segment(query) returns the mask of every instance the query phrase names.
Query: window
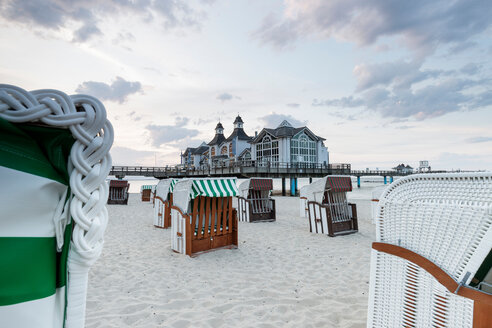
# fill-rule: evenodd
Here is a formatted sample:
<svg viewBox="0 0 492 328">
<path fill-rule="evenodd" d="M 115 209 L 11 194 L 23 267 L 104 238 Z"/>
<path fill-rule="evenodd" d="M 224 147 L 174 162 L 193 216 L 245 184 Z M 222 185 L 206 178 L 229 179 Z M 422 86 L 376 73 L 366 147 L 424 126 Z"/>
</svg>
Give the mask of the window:
<svg viewBox="0 0 492 328">
<path fill-rule="evenodd" d="M 215 156 L 215 146 L 212 146 L 211 149 L 211 156 Z"/>
<path fill-rule="evenodd" d="M 226 145 L 222 147 L 221 150 L 221 155 L 227 155 L 228 151 L 228 149 L 227 145 Z"/>
<path fill-rule="evenodd" d="M 229 144 L 229 157 L 233 157 L 232 144 L 233 143 Z"/>
<path fill-rule="evenodd" d="M 317 163 L 317 156 L 316 141 L 311 140 L 306 134 L 302 133 L 293 137 L 291 140 L 291 163 Z"/>
<path fill-rule="evenodd" d="M 256 145 L 256 157 L 258 162 L 266 164 L 267 163 L 278 163 L 279 159 L 279 155 L 278 142 L 277 140 L 273 140 L 269 135 L 266 135 L 261 142 Z"/>
</svg>

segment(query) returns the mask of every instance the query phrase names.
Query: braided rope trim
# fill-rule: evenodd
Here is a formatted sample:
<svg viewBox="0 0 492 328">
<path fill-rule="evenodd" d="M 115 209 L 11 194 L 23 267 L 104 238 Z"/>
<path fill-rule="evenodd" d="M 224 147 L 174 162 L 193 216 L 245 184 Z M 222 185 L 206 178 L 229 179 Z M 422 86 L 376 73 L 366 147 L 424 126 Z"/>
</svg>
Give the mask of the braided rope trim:
<svg viewBox="0 0 492 328">
<path fill-rule="evenodd" d="M 73 196 L 70 205 L 70 211 L 74 224 L 68 263 L 69 280 L 68 285 L 67 326 L 74 327 L 83 327 L 85 318 L 85 302 L 87 282 L 87 276 L 90 266 L 97 260 L 102 250 L 104 233 L 108 220 L 106 205 L 109 190 L 106 180 L 112 165 L 109 151 L 113 143 L 114 135 L 112 126 L 106 117 L 106 112 L 102 103 L 94 97 L 83 95 L 75 95 L 69 96 L 62 92 L 55 90 L 38 90 L 29 92 L 16 86 L 0 84 L 0 117 L 14 123 L 37 122 L 47 126 L 69 128 L 75 140 L 71 150 L 68 162 L 68 167 L 70 174 L 70 185 Z"/>
</svg>

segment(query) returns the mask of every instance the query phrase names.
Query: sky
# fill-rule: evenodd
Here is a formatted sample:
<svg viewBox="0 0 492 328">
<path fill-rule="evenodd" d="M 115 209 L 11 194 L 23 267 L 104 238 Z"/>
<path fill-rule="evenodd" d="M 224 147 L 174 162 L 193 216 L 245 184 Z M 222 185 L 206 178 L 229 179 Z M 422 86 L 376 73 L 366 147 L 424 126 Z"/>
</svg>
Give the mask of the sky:
<svg viewBox="0 0 492 328">
<path fill-rule="evenodd" d="M 217 121 L 223 122 L 226 137 L 232 132 L 235 116 L 241 115 L 246 133 L 251 135 L 265 127 L 274 128 L 285 118 L 295 126 L 305 126 L 326 140 L 331 163 L 350 163 L 354 169 L 389 169 L 403 162 L 417 168 L 420 160 L 428 160 L 434 170 L 492 170 L 492 0 L 418 0 L 408 1 L 386 0 L 235 0 L 160 0 L 32 0 L 20 1 L 0 0 L 0 83 L 14 84 L 27 90 L 57 89 L 69 94 L 90 94 L 102 100 L 115 130 L 115 141 L 111 152 L 114 165 L 164 166 L 178 164 L 180 151 L 212 140 Z"/>
</svg>

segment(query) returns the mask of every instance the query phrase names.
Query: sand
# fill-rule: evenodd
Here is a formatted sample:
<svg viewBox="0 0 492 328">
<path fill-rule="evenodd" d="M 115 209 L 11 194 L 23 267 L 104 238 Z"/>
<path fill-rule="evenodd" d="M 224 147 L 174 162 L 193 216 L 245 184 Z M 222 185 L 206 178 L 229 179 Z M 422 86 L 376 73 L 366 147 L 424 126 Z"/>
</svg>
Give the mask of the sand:
<svg viewBox="0 0 492 328">
<path fill-rule="evenodd" d="M 239 248 L 235 250 L 221 250 L 203 254 L 194 258 L 172 252 L 170 248 L 170 230 L 153 228 L 153 204 L 140 202 L 137 194 L 131 194 L 128 206 L 108 205 L 110 220 L 105 237 L 105 245 L 102 255 L 90 272 L 87 305 L 86 327 L 337 327 L 366 327 L 366 322 L 370 264 L 370 247 L 375 238 L 375 228 L 370 219 L 370 203 L 367 198 L 355 195 L 354 200 L 358 205 L 359 221 L 359 233 L 331 238 L 325 235 L 310 233 L 307 219 L 299 217 L 299 199 L 294 197 L 275 197 L 277 204 L 277 221 L 270 223 L 239 223 Z"/>
</svg>

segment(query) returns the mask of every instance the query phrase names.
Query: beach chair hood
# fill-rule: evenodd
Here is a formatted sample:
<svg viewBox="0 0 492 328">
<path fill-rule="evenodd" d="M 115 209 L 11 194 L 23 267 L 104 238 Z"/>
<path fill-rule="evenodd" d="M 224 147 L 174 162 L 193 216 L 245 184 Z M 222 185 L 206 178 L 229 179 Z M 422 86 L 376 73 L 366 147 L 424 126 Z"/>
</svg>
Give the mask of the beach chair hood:
<svg viewBox="0 0 492 328">
<path fill-rule="evenodd" d="M 238 188 L 238 192 L 239 196 L 246 198 L 248 197 L 248 194 L 250 189 L 262 191 L 269 191 L 273 190 L 273 180 L 269 178 L 250 178 L 240 184 Z"/>
<path fill-rule="evenodd" d="M 352 184 L 350 176 L 326 176 L 314 182 L 309 185 L 300 189 L 304 189 L 304 195 L 309 201 L 322 202 L 325 190 L 330 190 L 333 192 L 345 192 L 352 191 Z"/>
<path fill-rule="evenodd" d="M 171 181 L 173 181 L 173 179 L 164 179 L 160 181 L 159 182 L 156 186 L 156 196 L 162 198 L 160 199 L 166 200 L 170 191 L 171 185 Z"/>
<path fill-rule="evenodd" d="M 188 213 L 189 209 L 189 202 L 199 196 L 212 197 L 222 197 L 237 196 L 238 192 L 237 183 L 237 179 L 233 178 L 211 178 L 209 179 L 187 179 L 179 180 L 174 187 L 173 198 L 174 196 L 174 205 L 181 209 L 184 213 Z"/>
</svg>

